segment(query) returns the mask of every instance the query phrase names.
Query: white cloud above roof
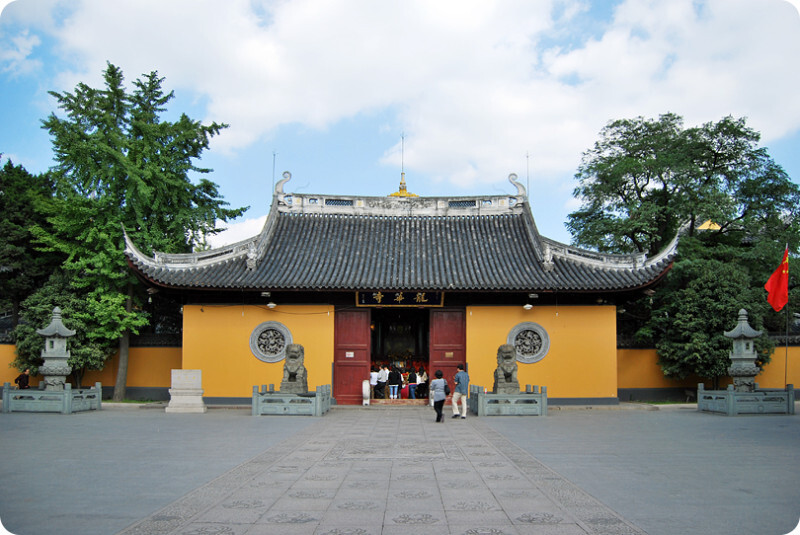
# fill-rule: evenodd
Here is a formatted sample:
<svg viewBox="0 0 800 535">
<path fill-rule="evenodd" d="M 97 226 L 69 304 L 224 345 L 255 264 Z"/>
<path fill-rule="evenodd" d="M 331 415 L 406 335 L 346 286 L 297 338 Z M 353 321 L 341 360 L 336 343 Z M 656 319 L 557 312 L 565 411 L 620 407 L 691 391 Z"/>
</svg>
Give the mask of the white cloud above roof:
<svg viewBox="0 0 800 535">
<path fill-rule="evenodd" d="M 404 168 L 424 180 L 408 187 L 426 195 L 425 187 L 448 185 L 457 190 L 496 188 L 512 170 L 524 177 L 523 166 L 529 165 L 530 177 L 541 189 L 570 178 L 604 125 L 614 119 L 671 112 L 684 116 L 688 125 L 717 120 L 726 115 L 745 116 L 768 144 L 800 133 L 800 68 L 800 16 L 795 6 L 783 0 L 627 0 L 611 4 L 576 0 L 509 1 L 349 0 L 258 1 L 254 0 L 88 0 L 73 2 L 18 0 L 5 9 L 0 27 L 0 69 L 9 76 L 43 75 L 38 83 L 46 89 L 70 90 L 80 81 L 97 86 L 107 60 L 121 67 L 129 80 L 154 69 L 167 79 L 166 85 L 192 106 L 191 117 L 231 124 L 214 142 L 213 151 L 234 159 L 265 143 L 280 144 L 290 131 L 325 133 L 350 120 L 364 145 L 381 130 L 398 132 L 373 158 L 372 164 L 400 168 L 400 131 L 405 133 Z M 327 147 L 307 147 L 305 159 L 323 159 L 319 151 L 331 149 L 336 141 L 326 140 Z M 270 158 L 261 152 L 261 166 Z"/>
</svg>

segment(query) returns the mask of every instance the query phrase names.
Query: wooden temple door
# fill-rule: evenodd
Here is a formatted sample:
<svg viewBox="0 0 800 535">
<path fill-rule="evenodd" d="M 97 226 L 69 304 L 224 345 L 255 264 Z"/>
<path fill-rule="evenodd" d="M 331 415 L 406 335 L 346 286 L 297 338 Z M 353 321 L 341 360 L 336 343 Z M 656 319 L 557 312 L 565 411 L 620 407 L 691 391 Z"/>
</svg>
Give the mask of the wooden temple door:
<svg viewBox="0 0 800 535">
<path fill-rule="evenodd" d="M 333 370 L 333 390 L 332 394 L 338 404 L 349 405 L 362 403 L 362 382 L 369 379 L 371 356 L 370 309 L 349 310 L 335 311 L 334 357 Z"/>
<path fill-rule="evenodd" d="M 457 371 L 457 364 L 466 364 L 466 318 L 464 309 L 430 309 L 430 356 L 428 374 L 432 381 L 436 370 L 441 370 L 452 391 L 454 387 L 453 377 Z"/>
</svg>

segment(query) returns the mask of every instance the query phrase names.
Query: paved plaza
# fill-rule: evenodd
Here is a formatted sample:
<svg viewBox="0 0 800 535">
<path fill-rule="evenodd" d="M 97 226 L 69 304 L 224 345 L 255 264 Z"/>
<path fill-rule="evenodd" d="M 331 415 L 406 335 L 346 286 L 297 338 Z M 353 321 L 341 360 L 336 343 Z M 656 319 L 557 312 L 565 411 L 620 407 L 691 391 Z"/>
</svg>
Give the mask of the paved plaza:
<svg viewBox="0 0 800 535">
<path fill-rule="evenodd" d="M 249 409 L 212 409 L 205 414 L 166 414 L 162 408 L 113 408 L 107 403 L 101 412 L 70 414 L 1 414 L 0 521 L 15 535 L 84 534 L 183 534 L 188 535 L 343 534 L 650 534 L 788 534 L 800 519 L 800 420 L 797 416 L 727 417 L 699 413 L 681 406 L 656 410 L 624 405 L 616 409 L 552 408 L 548 417 L 472 417 L 435 423 L 432 408 L 337 407 L 322 418 L 291 416 L 250 416 Z"/>
</svg>

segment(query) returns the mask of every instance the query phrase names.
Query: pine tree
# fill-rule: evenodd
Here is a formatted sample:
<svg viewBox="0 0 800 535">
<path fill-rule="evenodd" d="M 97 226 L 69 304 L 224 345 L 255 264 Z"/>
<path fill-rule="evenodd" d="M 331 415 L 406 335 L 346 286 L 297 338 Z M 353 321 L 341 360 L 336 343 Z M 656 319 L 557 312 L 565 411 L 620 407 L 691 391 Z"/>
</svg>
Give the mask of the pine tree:
<svg viewBox="0 0 800 535">
<path fill-rule="evenodd" d="M 208 147 L 211 138 L 228 125 L 217 123 L 204 125 L 183 115 L 176 121 L 163 120 L 162 115 L 174 95 L 163 91 L 163 78 L 152 72 L 135 81 L 131 94 L 124 87 L 122 70 L 109 63 L 104 73 L 104 88 L 97 89 L 80 82 L 73 92 L 51 92 L 64 116 L 51 114 L 42 124 L 50 133 L 57 164 L 52 170 L 56 195 L 49 208 L 51 229 L 38 228 L 37 237 L 48 249 L 66 254 L 64 266 L 76 288 L 87 291 L 87 310 L 95 320 L 90 338 L 101 340 L 118 340 L 120 357 L 114 395 L 115 400 L 124 399 L 130 334 L 138 331 L 149 320 L 141 309 L 141 287 L 128 268 L 125 260 L 123 228 L 142 251 L 185 252 L 218 230 L 215 224 L 241 215 L 247 208 L 229 209 L 218 193 L 216 184 L 203 178 L 193 183 L 192 173 L 205 174 L 211 171 L 193 164 Z"/>
</svg>

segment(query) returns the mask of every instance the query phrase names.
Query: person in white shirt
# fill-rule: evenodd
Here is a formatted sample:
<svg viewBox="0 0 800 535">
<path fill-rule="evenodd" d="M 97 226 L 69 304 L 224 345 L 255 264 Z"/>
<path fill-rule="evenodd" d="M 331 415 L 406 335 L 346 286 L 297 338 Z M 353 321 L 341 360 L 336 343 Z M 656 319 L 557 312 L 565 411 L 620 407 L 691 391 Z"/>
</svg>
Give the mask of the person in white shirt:
<svg viewBox="0 0 800 535">
<path fill-rule="evenodd" d="M 378 375 L 378 371 L 376 366 L 372 366 L 370 374 L 370 385 L 372 393 L 372 397 L 374 400 L 377 396 Z"/>
<path fill-rule="evenodd" d="M 386 386 L 388 379 L 388 369 L 387 365 L 381 365 L 379 372 L 378 370 L 377 387 L 378 394 L 377 392 L 376 398 L 381 399 L 386 399 Z"/>
<path fill-rule="evenodd" d="M 427 397 L 428 393 L 428 378 L 427 374 L 424 369 L 425 368 L 420 367 L 417 376 L 417 387 L 416 391 L 417 397 L 422 398 Z"/>
</svg>

